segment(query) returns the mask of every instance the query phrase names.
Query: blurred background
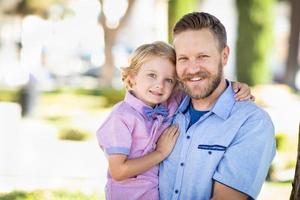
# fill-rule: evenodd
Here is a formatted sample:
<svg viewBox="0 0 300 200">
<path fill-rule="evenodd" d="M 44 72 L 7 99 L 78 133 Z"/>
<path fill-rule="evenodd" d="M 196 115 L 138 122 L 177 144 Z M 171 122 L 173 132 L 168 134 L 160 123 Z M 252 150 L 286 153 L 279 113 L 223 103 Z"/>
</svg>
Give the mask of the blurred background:
<svg viewBox="0 0 300 200">
<path fill-rule="evenodd" d="M 110 111 L 111 106 L 122 99 L 125 91 L 120 78 L 120 68 L 126 65 L 129 54 L 140 44 L 161 40 L 172 43 L 171 30 L 175 22 L 185 13 L 193 11 L 205 11 L 217 16 L 225 25 L 228 35 L 228 44 L 231 49 L 230 59 L 225 71 L 227 78 L 249 84 L 258 104 L 264 108 L 271 116 L 275 126 L 277 145 L 277 153 L 266 181 L 259 196 L 258 200 L 282 200 L 289 199 L 292 187 L 297 156 L 298 132 L 300 117 L 300 79 L 299 60 L 300 0 L 0 0 L 0 200 L 21 200 L 104 199 L 104 187 L 106 179 L 107 164 L 104 155 L 98 146 L 95 136 L 95 132 Z"/>
</svg>

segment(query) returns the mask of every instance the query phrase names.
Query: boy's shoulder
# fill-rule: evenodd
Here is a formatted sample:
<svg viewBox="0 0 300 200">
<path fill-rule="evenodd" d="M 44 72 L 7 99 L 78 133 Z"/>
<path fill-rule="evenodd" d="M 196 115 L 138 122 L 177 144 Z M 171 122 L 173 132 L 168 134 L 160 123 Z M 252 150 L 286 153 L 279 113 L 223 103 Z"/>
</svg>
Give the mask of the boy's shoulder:
<svg viewBox="0 0 300 200">
<path fill-rule="evenodd" d="M 111 114 L 116 115 L 122 116 L 126 118 L 129 117 L 136 117 L 137 113 L 137 112 L 134 108 L 124 101 L 122 101 L 113 106 Z"/>
</svg>

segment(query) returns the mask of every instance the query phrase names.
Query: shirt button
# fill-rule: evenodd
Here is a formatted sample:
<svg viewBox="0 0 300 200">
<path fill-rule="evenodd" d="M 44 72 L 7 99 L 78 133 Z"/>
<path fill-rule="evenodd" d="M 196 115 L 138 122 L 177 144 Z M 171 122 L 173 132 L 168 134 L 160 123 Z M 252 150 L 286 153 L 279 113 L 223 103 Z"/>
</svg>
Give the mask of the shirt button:
<svg viewBox="0 0 300 200">
<path fill-rule="evenodd" d="M 176 188 L 175 193 L 177 194 L 179 192 Z"/>
<path fill-rule="evenodd" d="M 185 138 L 190 139 L 190 136 L 189 135 Z"/>
<path fill-rule="evenodd" d="M 183 161 L 181 164 L 180 162 L 180 166 L 184 166 L 184 165 Z"/>
<path fill-rule="evenodd" d="M 211 155 L 213 153 L 210 151 L 208 151 L 208 154 Z"/>
</svg>

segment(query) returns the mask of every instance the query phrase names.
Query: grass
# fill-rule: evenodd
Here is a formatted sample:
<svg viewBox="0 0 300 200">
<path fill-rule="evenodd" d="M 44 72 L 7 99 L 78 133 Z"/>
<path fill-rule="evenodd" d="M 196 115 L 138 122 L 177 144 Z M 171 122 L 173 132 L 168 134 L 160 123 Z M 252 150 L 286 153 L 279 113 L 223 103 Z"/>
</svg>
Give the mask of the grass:
<svg viewBox="0 0 300 200">
<path fill-rule="evenodd" d="M 89 132 L 85 130 L 83 130 L 76 128 L 62 128 L 59 132 L 58 136 L 59 136 L 60 139 L 65 140 L 81 141 L 86 140 L 90 138 L 92 134 Z"/>
<path fill-rule="evenodd" d="M 60 189 L 61 190 L 45 190 L 23 191 L 14 191 L 7 193 L 0 193 L 0 200 L 105 200 L 104 194 L 93 193 L 91 194 L 86 194 L 80 191 L 72 191 Z M 259 200 L 278 200 L 289 199 L 290 194 L 291 190 L 291 182 L 286 182 L 282 183 L 276 182 L 266 182 L 263 187 L 258 199 Z"/>
<path fill-rule="evenodd" d="M 263 187 L 257 200 L 285 200 L 289 199 L 292 187 L 291 184 L 293 183 L 289 182 L 266 182 Z"/>
<path fill-rule="evenodd" d="M 80 141 L 89 139 L 91 134 L 94 134 L 94 130 L 89 127 L 88 123 L 79 123 L 83 121 L 78 119 L 90 119 L 97 118 L 104 111 L 108 109 L 104 107 L 105 103 L 104 97 L 100 96 L 79 94 L 75 93 L 43 93 L 39 98 L 38 104 L 35 109 L 35 117 L 44 121 L 56 127 L 58 131 L 58 138 L 63 139 Z"/>
<path fill-rule="evenodd" d="M 36 190 L 34 191 L 14 191 L 7 193 L 0 194 L 0 200 L 105 200 L 104 196 L 96 193 L 88 194 L 78 191 L 58 190 Z"/>
</svg>

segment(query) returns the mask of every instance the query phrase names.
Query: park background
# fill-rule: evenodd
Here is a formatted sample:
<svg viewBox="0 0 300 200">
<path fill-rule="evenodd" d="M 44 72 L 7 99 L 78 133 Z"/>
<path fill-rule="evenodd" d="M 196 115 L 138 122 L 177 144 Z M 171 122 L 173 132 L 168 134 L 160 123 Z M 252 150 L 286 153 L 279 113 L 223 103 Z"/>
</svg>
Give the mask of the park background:
<svg viewBox="0 0 300 200">
<path fill-rule="evenodd" d="M 298 0 L 79 0 L 0 0 L 0 200 L 21 200 L 104 199 L 104 189 L 107 165 L 105 158 L 96 141 L 95 132 L 110 111 L 112 105 L 121 100 L 125 91 L 120 78 L 120 68 L 126 65 L 129 54 L 139 45 L 157 40 L 172 41 L 170 31 L 176 20 L 185 13 L 192 11 L 205 11 L 215 15 L 221 20 L 227 29 L 228 41 L 231 51 L 229 62 L 224 70 L 227 78 L 248 83 L 256 99 L 256 103 L 264 108 L 271 116 L 275 126 L 277 145 L 277 153 L 258 200 L 282 200 L 289 199 L 292 187 L 297 157 L 298 132 L 300 117 L 300 81 L 299 58 L 300 4 Z"/>
</svg>

